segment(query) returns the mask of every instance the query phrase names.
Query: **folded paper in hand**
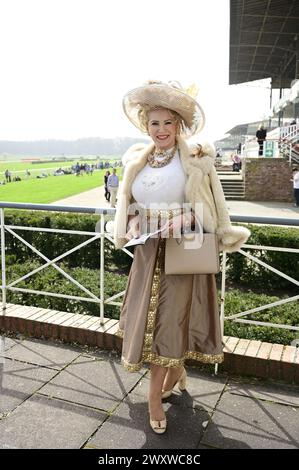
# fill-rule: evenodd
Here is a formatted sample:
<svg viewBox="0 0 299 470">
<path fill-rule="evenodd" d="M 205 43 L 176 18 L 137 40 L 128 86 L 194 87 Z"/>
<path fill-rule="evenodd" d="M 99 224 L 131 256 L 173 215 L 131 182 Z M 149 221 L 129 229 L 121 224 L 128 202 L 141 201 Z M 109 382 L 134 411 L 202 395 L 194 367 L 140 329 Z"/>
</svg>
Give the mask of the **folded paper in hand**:
<svg viewBox="0 0 299 470">
<path fill-rule="evenodd" d="M 143 244 L 145 244 L 148 239 L 151 238 L 155 237 L 158 234 L 164 229 L 162 228 L 159 229 L 153 232 L 144 234 L 137 238 L 134 238 L 127 242 L 123 247 L 124 248 L 126 248 L 132 246 Z"/>
</svg>

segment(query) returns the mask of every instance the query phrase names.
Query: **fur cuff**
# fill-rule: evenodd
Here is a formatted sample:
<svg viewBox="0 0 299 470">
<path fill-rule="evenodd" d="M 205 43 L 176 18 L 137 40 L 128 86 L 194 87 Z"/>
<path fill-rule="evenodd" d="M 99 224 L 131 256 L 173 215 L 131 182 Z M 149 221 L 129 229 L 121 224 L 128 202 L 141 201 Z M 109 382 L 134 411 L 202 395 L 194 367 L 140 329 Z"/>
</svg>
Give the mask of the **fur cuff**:
<svg viewBox="0 0 299 470">
<path fill-rule="evenodd" d="M 238 251 L 241 247 L 246 242 L 249 237 L 251 232 L 247 228 L 239 226 L 238 227 L 234 226 L 233 228 L 232 226 L 227 230 L 216 230 L 219 238 L 219 249 L 224 251 L 231 252 Z"/>
</svg>

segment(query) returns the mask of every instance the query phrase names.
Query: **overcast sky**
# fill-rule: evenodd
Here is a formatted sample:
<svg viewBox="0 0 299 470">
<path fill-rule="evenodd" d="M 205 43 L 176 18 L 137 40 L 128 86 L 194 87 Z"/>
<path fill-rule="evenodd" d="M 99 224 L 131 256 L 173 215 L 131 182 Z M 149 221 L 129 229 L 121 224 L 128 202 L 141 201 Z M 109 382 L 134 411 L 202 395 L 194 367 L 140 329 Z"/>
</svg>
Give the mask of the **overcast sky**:
<svg viewBox="0 0 299 470">
<path fill-rule="evenodd" d="M 128 122 L 122 110 L 122 98 L 126 91 L 143 83 L 149 79 L 178 80 L 184 88 L 195 82 L 199 89 L 198 100 L 206 112 L 207 122 L 202 138 L 214 139 L 219 138 L 232 126 L 239 123 L 262 118 L 269 105 L 269 81 L 253 82 L 244 86 L 228 86 L 229 42 L 229 0 L 9 0 L 0 0 L 0 140 L 71 139 L 86 137 L 140 136 L 140 132 Z"/>
</svg>

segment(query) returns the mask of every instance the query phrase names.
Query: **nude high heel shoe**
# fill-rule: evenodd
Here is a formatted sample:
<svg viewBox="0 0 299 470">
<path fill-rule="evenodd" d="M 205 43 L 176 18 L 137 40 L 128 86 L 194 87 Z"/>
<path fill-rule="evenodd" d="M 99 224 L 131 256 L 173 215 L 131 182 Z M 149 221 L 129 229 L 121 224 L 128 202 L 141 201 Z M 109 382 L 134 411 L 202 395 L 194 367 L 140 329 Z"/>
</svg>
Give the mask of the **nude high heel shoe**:
<svg viewBox="0 0 299 470">
<path fill-rule="evenodd" d="M 163 434 L 166 430 L 167 425 L 167 421 L 166 419 L 158 421 L 150 419 L 150 425 L 153 431 L 158 434 Z"/>
<path fill-rule="evenodd" d="M 182 373 L 177 382 L 176 382 L 171 390 L 163 390 L 162 388 L 162 399 L 169 398 L 172 394 L 174 388 L 177 384 L 180 391 L 184 391 L 186 388 L 187 374 L 185 369 L 184 367 Z"/>
</svg>

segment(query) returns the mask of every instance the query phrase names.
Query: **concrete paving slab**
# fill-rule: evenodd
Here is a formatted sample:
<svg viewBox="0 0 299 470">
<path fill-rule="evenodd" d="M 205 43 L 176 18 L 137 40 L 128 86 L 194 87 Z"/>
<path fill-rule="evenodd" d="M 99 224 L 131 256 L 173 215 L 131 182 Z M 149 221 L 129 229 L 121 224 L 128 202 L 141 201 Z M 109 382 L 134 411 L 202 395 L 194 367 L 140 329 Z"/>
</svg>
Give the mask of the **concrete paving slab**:
<svg viewBox="0 0 299 470">
<path fill-rule="evenodd" d="M 188 379 L 186 392 L 175 392 L 171 398 L 163 402 L 168 422 L 168 429 L 164 435 L 157 435 L 150 429 L 147 398 L 149 381 L 148 367 L 134 374 L 126 372 L 121 365 L 119 354 L 94 348 L 74 347 L 55 342 L 38 341 L 20 338 L 18 343 L 5 350 L 0 362 L 0 414 L 0 448 L 62 448 L 131 449 L 244 448 L 299 448 L 298 407 L 298 387 L 250 378 L 215 376 L 211 373 L 187 366 Z M 5 357 L 10 354 L 15 360 Z M 41 366 L 35 364 L 39 361 Z"/>
<path fill-rule="evenodd" d="M 6 353 L 5 352 L 5 357 L 47 367 L 58 370 L 61 370 L 67 364 L 72 361 L 81 354 L 80 348 L 73 347 L 71 346 L 53 342 L 46 342 L 43 340 L 35 340 L 24 340 Z"/>
<path fill-rule="evenodd" d="M 0 448 L 33 449 L 70 449 L 81 448 L 89 437 L 106 418 L 106 414 L 100 411 L 74 404 L 41 396 L 37 394 L 33 396 L 19 407 L 6 418 L 0 421 Z"/>
<path fill-rule="evenodd" d="M 176 386 L 172 395 L 167 399 L 162 400 L 165 404 L 167 402 L 173 405 L 179 406 L 184 408 L 189 407 L 210 412 L 214 409 L 226 384 L 227 378 L 210 374 L 190 368 L 186 368 L 187 374 L 187 386 L 186 391 L 180 392 Z M 146 399 L 149 385 L 149 373 L 136 385 L 134 392 Z"/>
<path fill-rule="evenodd" d="M 192 406 L 192 407 L 210 412 L 214 409 L 225 387 L 227 381 L 226 377 L 217 376 L 200 372 L 195 369 L 187 369 L 187 384 L 186 391 L 180 392 L 177 387 L 171 397 L 166 400 L 173 404 L 184 407 Z"/>
<path fill-rule="evenodd" d="M 277 404 L 235 395 L 226 391 L 223 395 L 211 422 L 208 425 L 200 444 L 207 445 L 223 449 L 243 449 L 247 448 L 258 449 L 270 449 L 299 448 L 299 444 L 298 409 L 291 406 L 285 406 Z"/>
<path fill-rule="evenodd" d="M 6 337 L 3 335 L 1 335 L 0 338 L 0 357 L 2 356 L 2 352 L 7 350 L 16 345 L 19 344 L 20 341 L 16 339 L 12 338 Z"/>
<path fill-rule="evenodd" d="M 120 364 L 112 360 L 100 360 L 93 357 L 83 356 L 78 358 L 51 381 L 40 390 L 40 393 L 77 403 L 90 406 L 108 411 L 113 410 L 126 394 L 132 389 L 142 376 L 141 372 L 133 373 L 127 373 Z"/>
<path fill-rule="evenodd" d="M 284 405 L 291 405 L 299 407 L 299 386 L 294 385 L 290 386 L 286 384 L 276 384 L 269 382 L 270 383 L 265 382 L 261 383 L 257 382 L 254 383 L 238 382 L 234 380 L 230 380 L 227 390 L 230 393 L 234 395 L 246 396 L 250 398 L 255 398 L 272 402 L 278 403 Z"/>
<path fill-rule="evenodd" d="M 121 361 L 121 357 L 120 353 L 114 350 L 110 350 L 100 349 L 97 347 L 93 347 L 89 346 L 87 351 L 85 351 L 83 355 L 87 357 L 94 357 L 103 360 L 112 360 L 120 365 Z M 142 370 L 145 371 L 145 369 Z"/>
<path fill-rule="evenodd" d="M 35 392 L 45 383 L 49 381 L 57 372 L 57 371 L 29 364 L 22 363 L 9 359 L 5 359 L 2 365 L 0 363 L 0 418 L 14 409 Z"/>
<path fill-rule="evenodd" d="M 139 394 L 133 391 L 115 411 L 112 416 L 102 424 L 96 433 L 87 444 L 102 449 L 186 449 L 197 448 L 203 433 L 203 424 L 207 421 L 209 416 L 207 412 L 197 410 L 191 407 L 185 408 L 167 403 L 164 406 L 168 423 L 166 432 L 162 435 L 158 435 L 152 431 L 149 422 L 148 404 L 146 400 Z"/>
</svg>

